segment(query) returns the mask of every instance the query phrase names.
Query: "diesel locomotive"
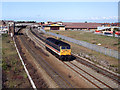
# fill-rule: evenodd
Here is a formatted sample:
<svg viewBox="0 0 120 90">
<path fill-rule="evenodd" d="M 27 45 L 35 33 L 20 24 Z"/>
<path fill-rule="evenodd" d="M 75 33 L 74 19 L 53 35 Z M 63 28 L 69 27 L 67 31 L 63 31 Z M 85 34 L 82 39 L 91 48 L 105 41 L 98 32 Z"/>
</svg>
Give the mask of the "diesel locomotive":
<svg viewBox="0 0 120 90">
<path fill-rule="evenodd" d="M 46 39 L 46 49 L 52 52 L 52 54 L 53 52 L 55 56 L 56 56 L 61 60 L 69 60 L 71 57 L 71 49 L 70 45 L 62 41 L 58 40 L 54 38 L 49 37 L 49 38 Z"/>
</svg>

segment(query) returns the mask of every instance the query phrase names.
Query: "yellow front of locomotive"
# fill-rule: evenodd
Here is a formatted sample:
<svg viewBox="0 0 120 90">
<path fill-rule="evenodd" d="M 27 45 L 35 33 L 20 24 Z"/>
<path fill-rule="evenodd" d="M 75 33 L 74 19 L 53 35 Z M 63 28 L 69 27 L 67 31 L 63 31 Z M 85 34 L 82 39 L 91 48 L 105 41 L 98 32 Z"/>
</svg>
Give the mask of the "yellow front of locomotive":
<svg viewBox="0 0 120 90">
<path fill-rule="evenodd" d="M 71 48 L 70 47 L 60 46 L 60 55 L 71 55 Z"/>
</svg>

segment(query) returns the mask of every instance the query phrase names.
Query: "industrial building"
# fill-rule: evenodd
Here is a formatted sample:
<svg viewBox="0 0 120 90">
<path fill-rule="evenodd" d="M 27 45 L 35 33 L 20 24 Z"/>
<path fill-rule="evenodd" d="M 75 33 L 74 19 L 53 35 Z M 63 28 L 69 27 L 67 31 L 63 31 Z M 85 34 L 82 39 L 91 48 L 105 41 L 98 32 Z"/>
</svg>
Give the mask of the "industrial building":
<svg viewBox="0 0 120 90">
<path fill-rule="evenodd" d="M 65 30 L 65 25 L 64 25 L 60 22 L 48 22 L 44 24 L 42 24 L 42 28 L 45 30 Z"/>
<path fill-rule="evenodd" d="M 102 25 L 100 24 L 102 23 L 80 23 L 66 22 L 48 22 L 44 24 L 42 24 L 42 28 L 45 30 L 97 30 L 97 27 Z"/>
<path fill-rule="evenodd" d="M 65 29 L 68 30 L 95 30 L 93 31 L 97 30 L 97 27 L 102 25 L 100 24 L 102 23 L 78 23 L 68 22 L 64 22 L 63 25 L 65 25 Z"/>
</svg>

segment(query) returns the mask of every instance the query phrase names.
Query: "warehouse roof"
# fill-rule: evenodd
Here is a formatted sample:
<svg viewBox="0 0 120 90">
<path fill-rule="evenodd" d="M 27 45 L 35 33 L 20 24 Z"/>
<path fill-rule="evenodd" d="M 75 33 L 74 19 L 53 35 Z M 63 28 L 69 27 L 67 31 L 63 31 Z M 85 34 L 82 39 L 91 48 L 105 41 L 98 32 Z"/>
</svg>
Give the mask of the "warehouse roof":
<svg viewBox="0 0 120 90">
<path fill-rule="evenodd" d="M 96 27 L 101 26 L 102 23 L 79 23 L 67 22 L 63 22 L 63 26 L 64 24 L 66 28 L 98 28 Z"/>
</svg>

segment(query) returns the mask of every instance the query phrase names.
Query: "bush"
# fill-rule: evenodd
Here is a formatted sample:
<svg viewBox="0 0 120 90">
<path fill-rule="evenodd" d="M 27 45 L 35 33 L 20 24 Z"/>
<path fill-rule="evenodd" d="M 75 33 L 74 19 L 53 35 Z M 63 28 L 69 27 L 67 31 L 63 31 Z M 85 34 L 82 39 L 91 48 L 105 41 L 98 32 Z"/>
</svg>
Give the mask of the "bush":
<svg viewBox="0 0 120 90">
<path fill-rule="evenodd" d="M 5 70 L 7 70 L 7 64 L 5 63 L 2 64 L 2 69 Z"/>
<path fill-rule="evenodd" d="M 6 43 L 10 43 L 10 40 L 9 40 L 7 41 L 6 42 Z"/>
<path fill-rule="evenodd" d="M 8 34 L 2 34 L 3 37 L 8 37 Z"/>
</svg>

